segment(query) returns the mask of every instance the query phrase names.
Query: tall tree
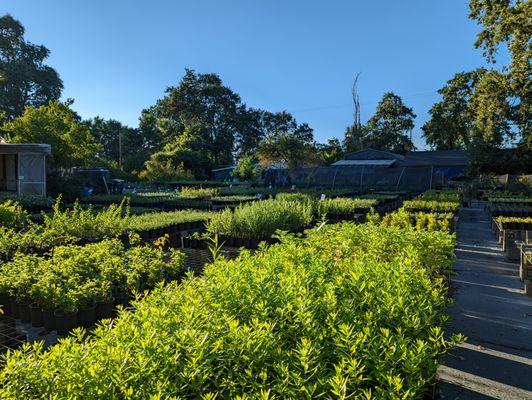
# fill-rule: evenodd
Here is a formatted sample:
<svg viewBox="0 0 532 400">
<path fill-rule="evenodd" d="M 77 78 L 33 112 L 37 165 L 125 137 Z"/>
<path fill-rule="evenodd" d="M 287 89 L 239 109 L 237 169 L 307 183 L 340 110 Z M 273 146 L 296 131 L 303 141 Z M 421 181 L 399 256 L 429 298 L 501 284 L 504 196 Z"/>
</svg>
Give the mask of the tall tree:
<svg viewBox="0 0 532 400">
<path fill-rule="evenodd" d="M 106 120 L 100 117 L 96 117 L 85 122 L 91 132 L 102 149 L 100 154 L 98 154 L 99 158 L 109 162 L 127 172 L 140 171 L 145 161 L 149 159 L 151 148 L 149 138 L 144 137 L 142 130 L 129 127 L 116 120 L 112 119 Z"/>
<path fill-rule="evenodd" d="M 165 97 L 157 102 L 156 106 L 149 111 L 145 111 L 142 116 L 141 125 L 146 129 L 151 129 L 159 131 L 163 144 L 178 143 L 190 146 L 190 150 L 205 152 L 214 166 L 232 163 L 236 131 L 238 126 L 237 121 L 237 113 L 241 104 L 240 97 L 230 89 L 224 85 L 217 74 L 198 74 L 188 68 L 178 87 L 168 87 Z M 147 117 L 151 121 L 146 121 Z"/>
<path fill-rule="evenodd" d="M 470 0 L 470 18 L 478 22 L 482 26 L 474 46 L 482 48 L 488 61 L 495 62 L 498 47 L 505 44 L 511 56 L 510 65 L 501 71 L 507 75 L 507 87 L 510 92 L 509 96 L 514 102 L 512 106 L 513 119 L 521 137 L 521 143 L 525 146 L 532 141 L 532 95 L 530 81 L 532 74 L 532 66 L 530 62 L 532 58 L 532 44 L 531 40 L 532 34 L 532 2 L 527 0 Z M 492 84 L 494 77 L 488 77 Z"/>
<path fill-rule="evenodd" d="M 22 115 L 9 122 L 5 123 L 1 128 L 6 134 L 8 141 L 19 143 L 46 143 L 52 146 L 52 154 L 48 164 L 54 169 L 65 169 L 76 166 L 88 166 L 97 158 L 97 154 L 101 151 L 101 147 L 96 141 L 86 125 L 81 122 L 81 118 L 69 107 L 70 103 L 61 103 L 57 101 L 53 101 L 48 105 L 35 108 L 27 107 Z"/>
<path fill-rule="evenodd" d="M 4 113 L 6 119 L 10 120 L 22 114 L 26 106 L 38 107 L 47 104 L 51 100 L 59 99 L 63 86 L 58 74 L 54 69 L 43 63 L 49 55 L 49 51 L 45 46 L 32 44 L 24 39 L 24 28 L 21 23 L 9 15 L 4 15 L 0 20 L 0 112 Z"/>
<path fill-rule="evenodd" d="M 429 111 L 431 117 L 422 128 L 425 139 L 428 145 L 438 150 L 463 149 L 469 145 L 476 135 L 475 116 L 475 111 L 472 107 L 471 102 L 471 98 L 475 92 L 475 88 L 482 76 L 486 71 L 482 67 L 474 71 L 457 73 L 447 84 L 437 92 L 442 96 L 442 100 L 433 105 Z"/>
<path fill-rule="evenodd" d="M 260 143 L 257 150 L 257 154 L 261 163 L 268 165 L 269 164 L 282 163 L 289 167 L 295 167 L 307 163 L 318 163 L 318 154 L 316 146 L 313 139 L 313 131 L 307 123 L 298 124 L 292 115 L 285 111 L 277 113 L 266 113 L 263 119 L 264 129 L 268 132 L 264 138 Z"/>
<path fill-rule="evenodd" d="M 414 127 L 414 121 L 416 117 L 411 108 L 407 107 L 399 96 L 391 92 L 385 93 L 377 106 L 376 113 L 368 121 L 365 127 L 365 133 L 363 141 L 366 146 L 381 150 L 403 153 L 414 149 L 415 147 L 409 136 L 410 133 Z"/>
</svg>

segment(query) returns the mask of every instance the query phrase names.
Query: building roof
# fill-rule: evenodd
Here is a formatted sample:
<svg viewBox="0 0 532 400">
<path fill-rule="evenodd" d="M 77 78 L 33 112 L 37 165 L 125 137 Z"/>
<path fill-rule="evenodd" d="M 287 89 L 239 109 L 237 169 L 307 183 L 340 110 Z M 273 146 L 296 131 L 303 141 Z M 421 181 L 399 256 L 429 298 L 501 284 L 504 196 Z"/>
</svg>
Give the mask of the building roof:
<svg viewBox="0 0 532 400">
<path fill-rule="evenodd" d="M 364 149 L 359 151 L 348 153 L 344 156 L 344 160 L 402 160 L 405 158 L 403 155 L 395 153 L 367 148 L 369 149 Z"/>
<path fill-rule="evenodd" d="M 436 166 L 467 166 L 469 162 L 469 158 L 467 152 L 462 150 L 441 150 L 439 151 L 418 151 L 408 152 L 401 164 L 403 166 L 425 166 L 429 165 Z"/>
<path fill-rule="evenodd" d="M 379 159 L 359 160 L 355 160 L 347 159 L 345 160 L 340 160 L 330 165 L 333 166 L 374 166 L 389 167 L 393 165 L 397 160 L 391 159 L 385 159 L 377 160 Z"/>
<path fill-rule="evenodd" d="M 47 155 L 51 154 L 51 145 L 47 144 L 30 144 L 8 143 L 0 143 L 0 154 L 7 154 L 30 153 L 38 153 Z"/>
</svg>

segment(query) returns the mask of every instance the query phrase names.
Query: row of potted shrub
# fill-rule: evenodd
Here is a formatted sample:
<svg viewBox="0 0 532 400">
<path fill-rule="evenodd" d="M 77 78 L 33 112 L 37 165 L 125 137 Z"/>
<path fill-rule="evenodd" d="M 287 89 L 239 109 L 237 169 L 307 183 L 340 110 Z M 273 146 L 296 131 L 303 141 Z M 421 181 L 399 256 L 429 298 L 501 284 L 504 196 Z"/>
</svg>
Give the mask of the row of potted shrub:
<svg viewBox="0 0 532 400">
<path fill-rule="evenodd" d="M 82 244 L 90 243 L 113 237 L 125 237 L 130 232 L 137 232 L 146 240 L 155 238 L 167 234 L 172 234 L 182 230 L 203 229 L 204 223 L 212 213 L 191 210 L 155 213 L 147 213 L 139 215 L 130 215 L 129 208 L 122 205 L 112 205 L 97 212 L 90 207 L 86 208 L 76 202 L 70 209 L 60 209 L 60 199 L 54 206 L 53 213 L 47 214 L 42 214 L 42 219 L 37 223 L 25 219 L 24 228 L 0 226 L 0 259 L 8 260 L 17 252 L 42 254 L 55 246 L 75 243 Z M 4 219 L 13 220 L 12 216 Z M 0 207 L 0 215 L 2 215 L 2 207 Z"/>
<path fill-rule="evenodd" d="M 246 251 L 236 261 L 215 257 L 214 263 L 207 266 L 202 277 L 194 277 L 159 288 L 143 299 L 133 302 L 133 309 L 120 312 L 112 326 L 101 325 L 87 337 L 81 331 L 48 349 L 37 343 L 8 354 L 0 374 L 0 385 L 4 399 L 39 398 L 211 398 L 422 398 L 435 380 L 438 363 L 454 342 L 446 339 L 443 329 L 447 320 L 446 274 L 453 261 L 454 238 L 442 231 L 429 232 L 344 223 L 311 230 L 305 239 L 282 235 L 281 242 L 253 255 Z"/>
<path fill-rule="evenodd" d="M 516 217 L 500 216 L 495 219 L 501 225 L 502 229 L 517 230 L 523 230 L 532 231 L 532 217 Z"/>
<path fill-rule="evenodd" d="M 375 216 L 370 217 L 370 221 L 382 225 L 382 226 L 421 230 L 454 232 L 456 228 L 457 216 L 452 213 L 434 213 L 410 212 L 403 209 L 384 215 L 382 218 Z"/>
<path fill-rule="evenodd" d="M 12 260 L 0 265 L 0 296 L 7 312 L 35 326 L 44 325 L 48 330 L 54 326 L 62 335 L 77 325 L 87 326 L 93 324 L 97 318 L 109 317 L 114 304 L 125 304 L 135 293 L 154 288 L 158 282 L 174 280 L 182 274 L 184 266 L 184 254 L 173 249 L 168 253 L 157 247 L 134 245 L 128 249 L 119 239 L 109 239 L 98 243 L 81 246 L 74 245 L 57 247 L 49 254 L 45 256 L 17 253 Z"/>
<path fill-rule="evenodd" d="M 457 213 L 460 207 L 460 203 L 452 201 L 426 200 L 412 199 L 414 200 L 408 200 L 403 202 L 403 207 L 406 211 L 413 212 L 445 213 Z"/>
</svg>

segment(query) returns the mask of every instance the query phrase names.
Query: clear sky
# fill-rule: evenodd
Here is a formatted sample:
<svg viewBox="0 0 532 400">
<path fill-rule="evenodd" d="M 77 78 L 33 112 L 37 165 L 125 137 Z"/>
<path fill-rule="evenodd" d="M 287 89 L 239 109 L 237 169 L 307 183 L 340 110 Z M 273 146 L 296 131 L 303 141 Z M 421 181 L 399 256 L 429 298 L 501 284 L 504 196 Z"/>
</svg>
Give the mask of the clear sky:
<svg viewBox="0 0 532 400">
<path fill-rule="evenodd" d="M 276 111 L 287 110 L 301 122 L 309 122 L 319 142 L 334 137 L 342 138 L 346 127 L 352 122 L 351 86 L 355 74 L 360 71 L 359 90 L 363 123 L 373 114 L 378 101 L 386 91 L 392 91 L 401 96 L 417 115 L 414 139 L 419 149 L 424 147 L 420 129 L 427 117 L 427 111 L 438 98 L 436 91 L 456 72 L 473 69 L 484 64 L 481 52 L 472 46 L 479 26 L 468 19 L 468 0 L 462 0 L 222 0 L 90 0 L 0 0 L 0 14 L 10 13 L 25 26 L 27 39 L 51 49 L 49 64 L 57 70 L 64 82 L 63 98 L 75 98 L 74 108 L 86 119 L 97 115 L 118 120 L 136 127 L 141 110 L 154 104 L 168 86 L 176 85 L 187 67 L 203 73 L 214 72 L 250 106 Z"/>
</svg>

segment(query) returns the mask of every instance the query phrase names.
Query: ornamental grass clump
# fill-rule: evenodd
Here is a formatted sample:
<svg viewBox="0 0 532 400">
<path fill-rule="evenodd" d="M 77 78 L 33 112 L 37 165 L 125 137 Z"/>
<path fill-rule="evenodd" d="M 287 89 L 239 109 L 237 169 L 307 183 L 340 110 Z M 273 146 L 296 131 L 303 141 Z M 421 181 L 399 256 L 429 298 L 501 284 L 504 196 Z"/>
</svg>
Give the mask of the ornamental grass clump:
<svg viewBox="0 0 532 400">
<path fill-rule="evenodd" d="M 310 224 L 313 219 L 313 212 L 311 204 L 294 201 L 276 200 L 265 200 L 251 203 L 242 204 L 236 207 L 233 211 L 226 209 L 219 213 L 215 213 L 209 221 L 207 225 L 207 231 L 211 234 L 216 234 L 229 237 L 242 238 L 249 238 L 261 240 L 270 238 L 277 230 L 290 231 L 294 232 L 302 229 Z"/>
<path fill-rule="evenodd" d="M 101 325 L 87 337 L 81 329 L 46 351 L 40 342 L 9 353 L 0 372 L 0 385 L 4 399 L 39 398 L 133 399 L 162 398 L 189 399 L 311 399 L 326 398 L 379 399 L 422 399 L 435 378 L 438 363 L 453 343 L 446 340 L 443 329 L 447 320 L 445 309 L 447 305 L 445 274 L 453 261 L 454 237 L 443 232 L 428 232 L 349 224 L 337 224 L 310 231 L 307 239 L 281 236 L 282 243 L 252 254 L 246 251 L 236 260 L 219 259 L 205 269 L 203 277 L 191 277 L 180 284 L 172 283 L 156 290 L 144 299 L 134 302 L 134 310 L 121 312 L 111 325 Z"/>
</svg>

